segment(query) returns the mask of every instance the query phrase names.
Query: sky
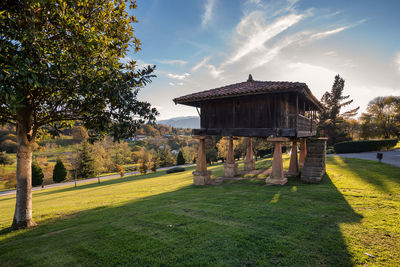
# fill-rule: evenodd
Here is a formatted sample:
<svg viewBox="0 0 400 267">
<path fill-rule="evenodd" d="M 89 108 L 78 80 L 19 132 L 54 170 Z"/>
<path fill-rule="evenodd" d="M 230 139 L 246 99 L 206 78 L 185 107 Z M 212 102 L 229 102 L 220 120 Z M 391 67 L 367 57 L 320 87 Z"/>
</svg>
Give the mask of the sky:
<svg viewBox="0 0 400 267">
<path fill-rule="evenodd" d="M 134 24 L 134 35 L 142 42 L 142 49 L 136 53 L 128 53 L 125 60 L 134 59 L 141 66 L 156 65 L 156 78 L 139 93 L 138 99 L 148 101 L 160 111 L 159 120 L 182 116 L 198 116 L 195 108 L 174 104 L 172 99 L 187 94 L 245 81 L 251 73 L 254 80 L 305 82 L 319 100 L 325 91 L 331 90 L 335 75 L 339 74 L 345 81 L 344 94 L 349 95 L 354 101 L 350 108 L 360 107 L 359 115 L 366 110 L 369 101 L 378 96 L 400 95 L 400 1 L 395 0 L 373 1 L 362 0 L 346 1 L 337 0 L 331 1 L 282 0 L 278 1 L 251 0 L 137 0 L 137 9 L 130 12 L 140 21 Z"/>
</svg>

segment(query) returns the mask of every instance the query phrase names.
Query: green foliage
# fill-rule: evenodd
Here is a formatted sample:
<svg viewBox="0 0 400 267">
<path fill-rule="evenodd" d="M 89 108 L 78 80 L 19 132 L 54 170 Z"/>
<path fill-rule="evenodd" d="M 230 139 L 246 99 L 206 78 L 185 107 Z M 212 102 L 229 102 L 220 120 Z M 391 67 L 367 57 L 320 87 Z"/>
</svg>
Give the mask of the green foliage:
<svg viewBox="0 0 400 267">
<path fill-rule="evenodd" d="M 32 172 L 32 186 L 37 186 L 42 185 L 44 177 L 43 171 L 42 170 L 37 161 L 33 161 L 31 166 Z"/>
<path fill-rule="evenodd" d="M 129 50 L 136 51 L 140 50 L 140 41 L 133 36 L 133 23 L 137 22 L 134 16 L 128 13 L 129 9 L 123 0 L 107 1 L 85 3 L 79 1 L 61 2 L 57 4 L 52 1 L 1 1 L 0 8 L 1 41 L 0 46 L 0 104 L 0 121 L 27 125 L 31 122 L 34 135 L 41 126 L 52 127 L 54 134 L 75 119 L 79 119 L 87 129 L 93 129 L 98 134 L 110 133 L 117 139 L 122 139 L 133 135 L 136 129 L 146 121 L 154 121 L 157 111 L 146 102 L 137 101 L 137 91 L 152 80 L 154 65 L 139 70 L 135 61 L 120 63 Z M 36 120 L 30 122 L 33 112 Z M 133 4 L 128 7 L 133 9 L 137 6 Z"/>
<path fill-rule="evenodd" d="M 79 156 L 78 161 L 79 161 L 78 170 L 78 177 L 86 179 L 87 178 L 91 178 L 95 176 L 96 171 L 94 159 L 92 153 L 90 149 L 90 145 L 86 142 L 83 142 L 81 148 L 79 152 Z"/>
<path fill-rule="evenodd" d="M 0 165 L 12 165 L 14 163 L 14 159 L 9 156 L 6 151 L 1 151 L 0 154 Z"/>
<path fill-rule="evenodd" d="M 61 159 L 57 159 L 53 172 L 53 181 L 57 183 L 61 182 L 65 180 L 66 180 L 67 176 L 67 171 Z"/>
<path fill-rule="evenodd" d="M 160 167 L 164 167 L 173 166 L 175 163 L 175 159 L 171 153 L 169 149 L 170 148 L 166 146 L 158 152 L 158 156 L 160 160 Z"/>
<path fill-rule="evenodd" d="M 359 107 L 345 112 L 341 113 L 341 109 L 351 104 L 354 100 L 348 100 L 349 95 L 345 96 L 343 94 L 345 80 L 336 74 L 334 83 L 330 92 L 325 92 L 321 99 L 321 103 L 324 105 L 324 109 L 320 112 L 319 116 L 318 125 L 318 130 L 320 134 L 328 137 L 328 144 L 335 144 L 336 142 L 345 140 L 350 138 L 347 135 L 347 134 L 343 128 L 345 119 L 355 116 L 357 114 Z"/>
<path fill-rule="evenodd" d="M 208 148 L 210 149 L 206 149 L 206 159 L 208 164 L 212 164 L 212 163 L 217 161 L 218 159 L 218 151 L 214 148 Z"/>
<path fill-rule="evenodd" d="M 81 142 L 86 141 L 86 140 L 88 137 L 88 133 L 84 126 L 75 126 L 72 130 L 72 135 L 74 140 L 80 143 Z"/>
<path fill-rule="evenodd" d="M 175 167 L 170 169 L 169 169 L 165 172 L 168 174 L 172 173 L 181 172 L 185 171 L 185 168 L 181 167 Z"/>
<path fill-rule="evenodd" d="M 390 96 L 385 97 L 377 97 L 370 101 L 367 108 L 367 112 L 363 113 L 360 119 L 362 124 L 361 125 L 361 138 L 373 138 L 380 137 L 389 138 L 394 136 L 400 139 L 400 97 Z"/>
<path fill-rule="evenodd" d="M 141 161 L 139 164 L 139 172 L 142 174 L 146 174 L 148 170 L 148 162 L 144 161 Z"/>
<path fill-rule="evenodd" d="M 153 156 L 153 161 L 151 170 L 154 172 L 156 172 L 159 167 L 159 158 L 160 157 L 156 156 L 154 158 Z"/>
<path fill-rule="evenodd" d="M 17 151 L 18 144 L 14 141 L 9 139 L 6 139 L 0 143 L 0 149 L 6 151 L 8 153 L 16 153 Z"/>
<path fill-rule="evenodd" d="M 177 165 L 184 165 L 186 163 L 185 159 L 181 150 L 180 150 L 177 156 Z"/>
<path fill-rule="evenodd" d="M 378 151 L 383 149 L 387 149 L 396 146 L 396 145 L 398 141 L 397 139 L 385 139 L 383 140 L 372 140 L 356 141 L 352 141 L 336 143 L 334 146 L 334 151 L 337 153 L 354 153 L 372 151 Z"/>
</svg>

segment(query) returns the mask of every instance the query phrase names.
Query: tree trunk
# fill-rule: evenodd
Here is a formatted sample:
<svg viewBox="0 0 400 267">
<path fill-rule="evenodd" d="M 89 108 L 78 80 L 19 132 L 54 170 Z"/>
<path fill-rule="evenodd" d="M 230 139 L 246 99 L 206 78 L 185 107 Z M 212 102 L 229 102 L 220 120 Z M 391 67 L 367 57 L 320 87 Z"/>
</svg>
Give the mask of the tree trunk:
<svg viewBox="0 0 400 267">
<path fill-rule="evenodd" d="M 18 229 L 31 227 L 36 225 L 32 218 L 32 174 L 31 170 L 33 147 L 34 138 L 32 128 L 32 112 L 27 109 L 22 109 L 17 112 L 18 119 L 17 126 L 17 139 L 18 143 L 17 156 L 17 184 L 16 203 L 14 216 L 12 226 L 13 229 Z"/>
</svg>

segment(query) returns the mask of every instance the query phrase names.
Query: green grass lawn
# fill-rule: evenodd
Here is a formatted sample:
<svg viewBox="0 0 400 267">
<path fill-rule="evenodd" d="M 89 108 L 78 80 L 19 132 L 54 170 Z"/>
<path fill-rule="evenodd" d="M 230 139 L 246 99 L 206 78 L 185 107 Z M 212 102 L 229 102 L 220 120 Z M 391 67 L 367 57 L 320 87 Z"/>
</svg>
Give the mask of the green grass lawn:
<svg viewBox="0 0 400 267">
<path fill-rule="evenodd" d="M 201 187 L 193 187 L 192 182 L 191 168 L 184 172 L 165 175 L 165 172 L 105 181 L 100 184 L 93 183 L 80 186 L 76 189 L 72 187 L 63 187 L 33 192 L 34 220 L 41 225 L 33 229 L 10 232 L 7 227 L 11 224 L 15 201 L 11 196 L 0 197 L 0 266 L 41 265 L 125 265 L 146 266 L 177 265 L 250 266 L 270 265 L 289 266 L 350 266 L 354 265 L 373 266 L 400 266 L 400 168 L 371 161 L 327 157 L 327 172 L 321 184 L 313 185 L 303 184 L 291 178 L 286 186 L 268 187 L 261 179 L 225 182 L 221 185 Z M 222 167 L 218 165 L 209 168 L 216 175 L 222 174 Z M 271 161 L 267 160 L 257 164 L 269 166 Z"/>
</svg>

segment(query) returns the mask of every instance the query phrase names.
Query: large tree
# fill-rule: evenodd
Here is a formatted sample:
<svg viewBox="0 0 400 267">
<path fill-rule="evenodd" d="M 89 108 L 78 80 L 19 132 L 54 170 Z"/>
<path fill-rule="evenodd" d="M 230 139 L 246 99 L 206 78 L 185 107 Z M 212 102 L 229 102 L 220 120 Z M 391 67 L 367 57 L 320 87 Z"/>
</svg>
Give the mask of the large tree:
<svg viewBox="0 0 400 267">
<path fill-rule="evenodd" d="M 367 108 L 366 112 L 362 114 L 361 118 L 362 126 L 362 135 L 364 138 L 377 137 L 381 137 L 388 138 L 392 136 L 397 136 L 395 137 L 400 138 L 400 97 L 392 96 L 388 96 L 386 97 L 377 97 L 370 101 Z"/>
<path fill-rule="evenodd" d="M 133 36 L 132 23 L 137 22 L 134 16 L 130 15 L 124 0 L 88 0 L 84 1 L 42 0 L 2 0 L 0 6 L 0 122 L 16 125 L 18 146 L 17 155 L 17 191 L 15 211 L 12 227 L 16 229 L 35 225 L 32 219 L 31 168 L 33 146 L 38 135 L 44 129 L 51 129 L 55 131 L 70 124 L 74 120 L 80 120 L 92 135 L 109 133 L 117 139 L 130 137 L 140 125 L 148 121 L 154 121 L 158 112 L 147 103 L 137 100 L 137 91 L 151 80 L 155 66 L 138 69 L 135 60 L 123 63 L 128 51 L 139 51 L 141 42 Z M 129 4 L 130 9 L 137 7 L 132 0 Z"/>
<path fill-rule="evenodd" d="M 333 85 L 330 92 L 327 91 L 322 97 L 321 100 L 325 108 L 320 112 L 319 119 L 318 128 L 319 132 L 328 137 L 328 143 L 333 144 L 341 140 L 338 138 L 345 138 L 347 134 L 343 128 L 343 124 L 346 119 L 353 117 L 357 114 L 359 107 L 343 112 L 341 112 L 343 108 L 351 104 L 354 100 L 349 100 L 350 95 L 343 95 L 345 80 L 339 76 L 341 75 L 336 75 Z"/>
</svg>

